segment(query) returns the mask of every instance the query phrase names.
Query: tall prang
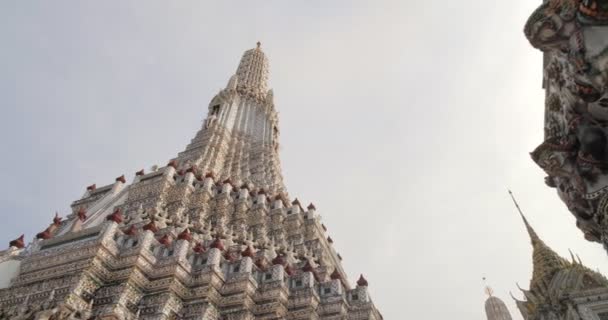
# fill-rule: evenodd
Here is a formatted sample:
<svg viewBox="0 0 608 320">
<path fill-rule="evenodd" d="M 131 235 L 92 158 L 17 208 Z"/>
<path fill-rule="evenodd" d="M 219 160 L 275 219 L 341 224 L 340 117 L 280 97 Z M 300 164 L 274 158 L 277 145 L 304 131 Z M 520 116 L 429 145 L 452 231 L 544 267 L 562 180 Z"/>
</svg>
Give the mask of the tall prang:
<svg viewBox="0 0 608 320">
<path fill-rule="evenodd" d="M 88 185 L 82 198 L 71 203 L 71 213 L 64 220 L 58 215 L 28 244 L 23 235 L 11 242 L 7 250 L 0 252 L 0 319 L 209 319 L 213 320 L 294 319 L 383 319 L 368 294 L 368 283 L 362 275 L 352 287 L 341 265 L 341 257 L 334 248 L 313 204 L 303 208 L 298 199 L 290 199 L 284 186 L 278 152 L 279 126 L 272 90 L 268 89 L 268 60 L 258 43 L 256 48 L 245 52 L 235 74 L 209 104 L 207 117 L 201 128 L 185 149 L 163 167 L 135 173 L 131 184 L 123 174 L 107 186 Z"/>
<path fill-rule="evenodd" d="M 545 181 L 548 186 L 556 189 L 559 196 L 576 219 L 576 223 L 589 241 L 601 242 L 608 251 L 608 63 L 608 0 L 546 0 L 530 17 L 525 26 L 525 35 L 533 46 L 543 51 L 544 55 L 543 87 L 545 91 L 544 141 L 531 154 L 533 159 L 547 174 Z"/>
</svg>

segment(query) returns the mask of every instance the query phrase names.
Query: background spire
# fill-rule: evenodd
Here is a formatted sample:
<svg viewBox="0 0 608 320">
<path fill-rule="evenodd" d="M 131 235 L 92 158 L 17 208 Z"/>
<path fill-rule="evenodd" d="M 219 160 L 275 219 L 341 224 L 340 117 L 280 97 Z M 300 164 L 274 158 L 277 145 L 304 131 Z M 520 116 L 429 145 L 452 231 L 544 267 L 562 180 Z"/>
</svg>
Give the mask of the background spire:
<svg viewBox="0 0 608 320">
<path fill-rule="evenodd" d="M 538 237 L 538 236 L 534 229 L 532 227 L 523 213 L 514 196 L 510 189 L 508 191 L 510 196 L 523 221 L 524 223 L 533 245 L 534 245 L 543 241 Z"/>
<path fill-rule="evenodd" d="M 544 289 L 543 283 L 549 283 L 558 271 L 570 265 L 569 262 L 561 257 L 543 242 L 532 227 L 521 210 L 511 191 L 509 189 L 509 193 L 526 227 L 528 233 L 530 237 L 533 249 L 532 257 L 533 267 L 533 272 L 530 284 L 530 289 L 533 291 L 539 290 L 543 293 Z"/>
</svg>

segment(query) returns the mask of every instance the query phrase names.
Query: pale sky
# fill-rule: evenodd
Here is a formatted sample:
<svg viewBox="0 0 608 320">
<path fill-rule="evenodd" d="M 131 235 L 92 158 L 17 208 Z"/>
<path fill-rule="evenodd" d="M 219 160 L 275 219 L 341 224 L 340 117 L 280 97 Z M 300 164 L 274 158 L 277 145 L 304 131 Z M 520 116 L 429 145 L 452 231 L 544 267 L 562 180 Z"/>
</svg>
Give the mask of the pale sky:
<svg viewBox="0 0 608 320">
<path fill-rule="evenodd" d="M 561 255 L 568 256 L 568 247 L 578 254 L 587 266 L 607 271 L 607 256 L 600 246 L 584 240 L 569 212 L 543 180 L 544 174 L 527 155 L 542 141 L 543 103 L 541 54 L 528 44 L 522 31 L 526 19 L 541 0 L 483 1 L 241 1 L 51 1 L 0 1 L 0 145 L 3 149 L 0 165 L 4 183 L 0 184 L 1 244 L 25 232 L 29 240 L 48 225 L 56 209 L 65 217 L 71 202 L 79 198 L 88 184 L 106 185 L 123 173 L 131 180 L 136 170 L 162 164 L 182 150 L 200 127 L 208 103 L 235 71 L 241 55 L 259 40 L 271 63 L 270 79 L 280 116 L 283 171 L 290 196 L 316 205 L 341 256 L 352 283 L 362 272 L 369 281 L 372 298 L 386 319 L 485 319 L 482 277 L 487 277 L 497 296 L 505 300 L 516 320 L 521 318 L 507 292 L 520 296 L 515 283 L 527 288 L 531 274 L 531 247 L 524 227 L 508 197 L 507 188 L 511 188 L 540 236 Z"/>
</svg>

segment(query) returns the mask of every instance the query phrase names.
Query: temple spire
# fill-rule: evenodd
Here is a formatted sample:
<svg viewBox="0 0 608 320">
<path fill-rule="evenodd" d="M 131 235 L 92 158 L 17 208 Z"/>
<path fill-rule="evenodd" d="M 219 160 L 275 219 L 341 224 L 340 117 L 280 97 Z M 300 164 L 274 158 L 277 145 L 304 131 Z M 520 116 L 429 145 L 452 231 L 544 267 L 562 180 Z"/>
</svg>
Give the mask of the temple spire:
<svg viewBox="0 0 608 320">
<path fill-rule="evenodd" d="M 511 191 L 509 189 L 509 193 L 525 225 L 531 241 L 533 249 L 533 273 L 530 285 L 530 289 L 535 291 L 536 290 L 544 291 L 545 286 L 550 282 L 555 274 L 560 270 L 571 265 L 568 261 L 560 256 L 543 242 L 532 227 L 523 213 Z"/>
<path fill-rule="evenodd" d="M 537 234 L 530 224 L 525 216 L 522 211 L 513 194 L 511 190 L 508 190 L 510 196 L 523 221 L 533 246 L 538 243 L 541 243 L 542 241 Z"/>
<path fill-rule="evenodd" d="M 488 297 L 485 303 L 485 307 L 486 315 L 488 320 L 512 320 L 510 313 L 504 302 L 499 298 L 493 295 L 493 291 L 490 286 L 486 286 L 484 290 Z"/>
</svg>

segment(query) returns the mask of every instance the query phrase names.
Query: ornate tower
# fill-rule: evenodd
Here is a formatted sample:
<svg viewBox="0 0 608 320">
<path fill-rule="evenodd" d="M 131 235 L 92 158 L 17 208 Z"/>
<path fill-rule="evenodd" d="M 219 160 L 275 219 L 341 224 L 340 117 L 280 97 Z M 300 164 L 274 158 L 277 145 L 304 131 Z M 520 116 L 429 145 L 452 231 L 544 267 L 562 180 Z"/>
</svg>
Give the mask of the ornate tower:
<svg viewBox="0 0 608 320">
<path fill-rule="evenodd" d="M 586 267 L 572 255 L 572 261 L 565 260 L 543 242 L 531 226 L 513 198 L 526 228 L 533 248 L 533 272 L 528 291 L 520 288 L 526 300 L 514 299 L 522 315 L 525 320 L 601 320 L 608 318 L 608 280 L 602 275 Z"/>
<path fill-rule="evenodd" d="M 486 292 L 489 296 L 485 303 L 485 307 L 486 315 L 488 320 L 513 320 L 504 302 L 499 298 L 494 296 L 491 288 L 487 286 Z"/>
<path fill-rule="evenodd" d="M 583 231 L 586 240 L 603 243 L 608 251 L 608 66 L 605 62 L 608 57 L 608 6 L 607 0 L 546 0 L 531 15 L 525 26 L 525 34 L 532 45 L 544 52 L 543 86 L 545 90 L 545 101 L 544 140 L 531 154 L 533 159 L 547 174 L 545 181 L 548 186 L 554 188 L 577 220 L 576 226 Z"/>
<path fill-rule="evenodd" d="M 325 226 L 321 224 L 314 204 L 303 207 L 297 199 L 290 199 L 283 183 L 278 152 L 279 126 L 272 90 L 268 90 L 268 60 L 258 43 L 257 47 L 245 52 L 235 74 L 209 104 L 207 117 L 201 128 L 185 149 L 163 167 L 135 173 L 130 184 L 123 174 L 111 184 L 99 187 L 94 184 L 88 187 L 82 198 L 71 203 L 72 212 L 64 220 L 58 216 L 27 245 L 23 236 L 11 242 L 9 248 L 0 254 L 0 319 L 68 319 L 209 319 L 213 320 L 294 319 L 382 319 L 368 293 L 368 282 L 361 276 L 355 285 L 351 284 L 342 268 L 340 256 L 333 247 Z"/>
</svg>

